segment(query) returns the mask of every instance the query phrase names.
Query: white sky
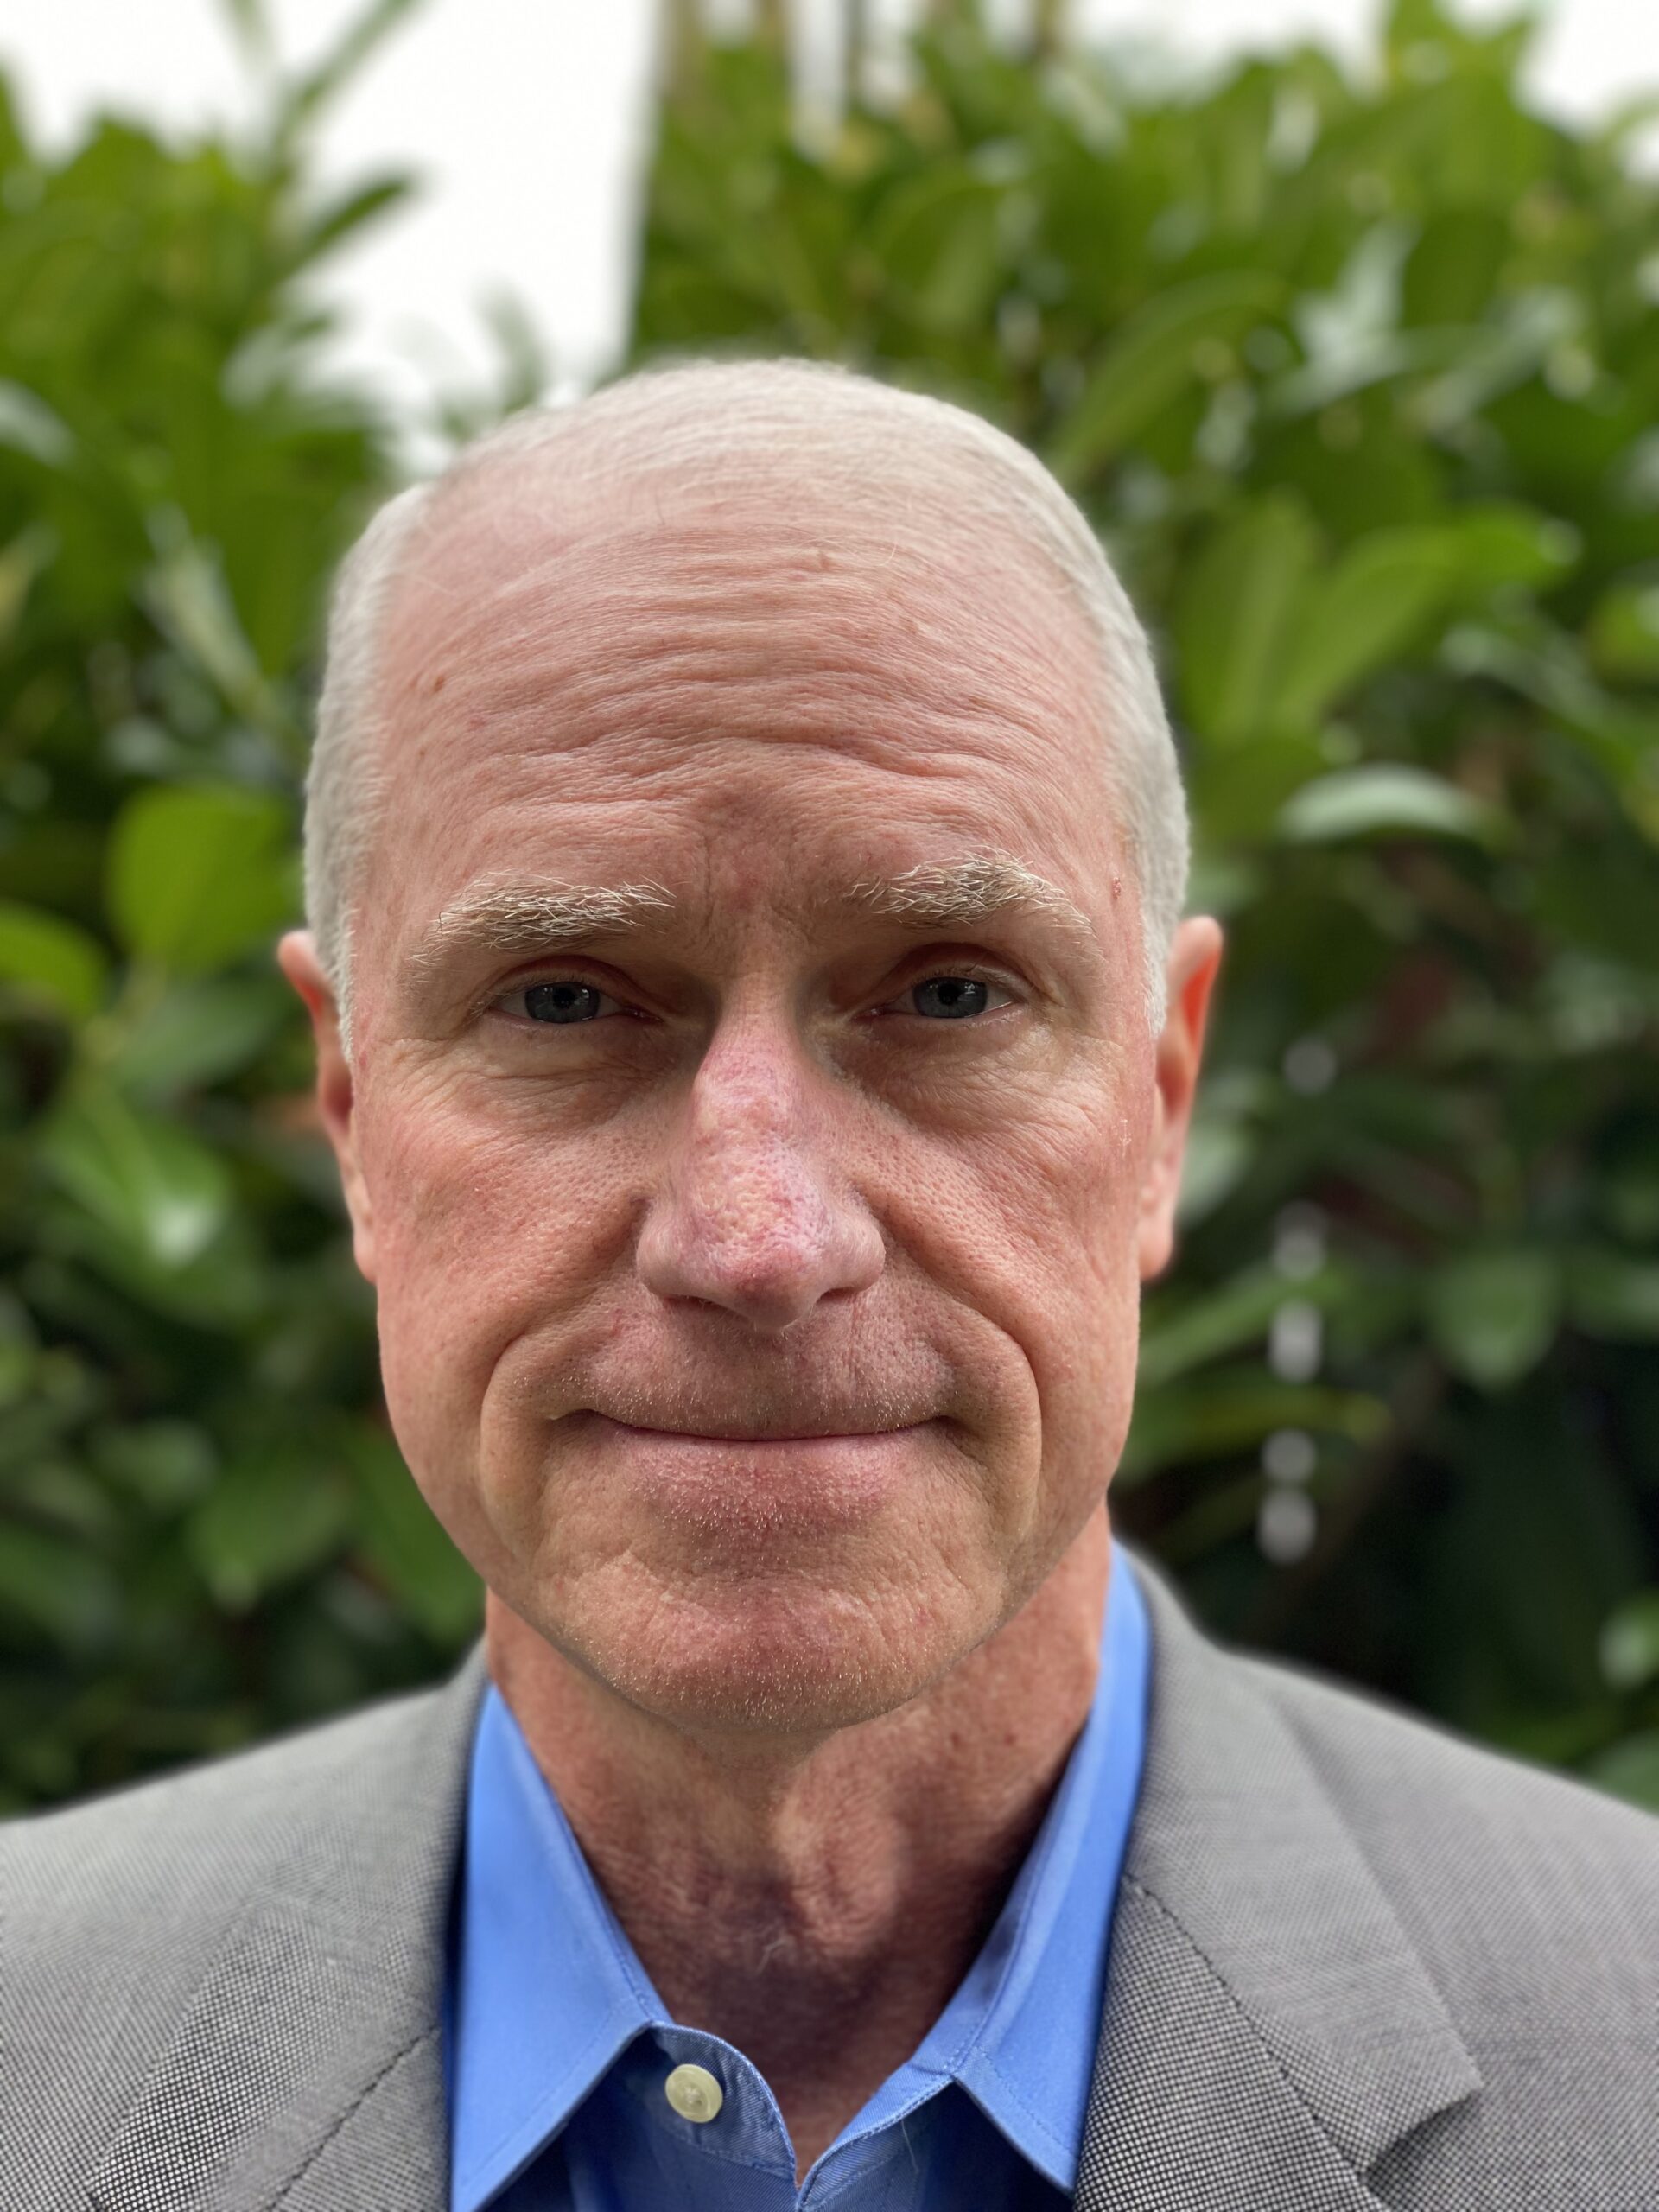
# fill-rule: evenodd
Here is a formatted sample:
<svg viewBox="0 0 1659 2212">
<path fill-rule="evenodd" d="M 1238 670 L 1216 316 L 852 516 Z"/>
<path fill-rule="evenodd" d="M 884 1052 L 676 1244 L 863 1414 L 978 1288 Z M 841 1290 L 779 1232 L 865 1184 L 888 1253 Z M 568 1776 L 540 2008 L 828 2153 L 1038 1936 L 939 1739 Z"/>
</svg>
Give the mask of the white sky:
<svg viewBox="0 0 1659 2212">
<path fill-rule="evenodd" d="M 327 173 L 340 183 L 387 168 L 415 168 L 424 180 L 421 195 L 330 264 L 329 290 L 349 311 L 341 355 L 416 414 L 435 388 L 486 383 L 498 358 L 480 310 L 490 294 L 508 290 L 523 302 L 547 345 L 561 386 L 585 385 L 614 357 L 626 320 L 635 210 L 654 52 L 655 0 L 426 0 L 334 111 L 321 140 Z M 59 146 L 101 105 L 184 130 L 245 109 L 247 92 L 216 0 L 0 0 L 0 55 L 33 129 Z M 1659 0 L 1543 0 L 1532 90 L 1550 108 L 1592 115 L 1659 82 Z M 1074 0 L 1076 19 L 1091 32 L 1155 37 L 1194 58 L 1321 33 L 1347 53 L 1362 48 L 1377 0 Z M 362 0 L 267 0 L 283 56 L 297 60 L 322 49 Z M 804 0 L 809 41 L 832 22 L 836 0 Z M 906 0 L 879 0 L 882 20 L 903 20 Z M 1470 14 L 1510 13 L 1491 0 L 1465 0 Z"/>
</svg>

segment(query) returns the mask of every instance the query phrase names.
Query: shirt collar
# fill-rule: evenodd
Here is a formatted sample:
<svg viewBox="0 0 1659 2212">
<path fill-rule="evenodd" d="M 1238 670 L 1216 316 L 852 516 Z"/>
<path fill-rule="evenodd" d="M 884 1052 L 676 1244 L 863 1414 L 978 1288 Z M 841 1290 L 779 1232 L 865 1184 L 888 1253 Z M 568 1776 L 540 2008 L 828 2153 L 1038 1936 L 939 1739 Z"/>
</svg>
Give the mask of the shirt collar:
<svg viewBox="0 0 1659 2212">
<path fill-rule="evenodd" d="M 553 2137 L 637 2034 L 670 2018 L 587 1863 L 506 1703 L 492 1685 L 481 1705 L 472 1757 L 454 1965 L 446 1994 L 446 2057 L 451 2120 L 452 2212 L 474 2212 Z M 1091 1709 L 1034 1841 L 984 1947 L 915 2055 L 885 2082 L 843 2133 L 863 2137 L 912 2109 L 954 2079 L 1023 2156 L 1060 2190 L 1073 2188 L 1098 2032 L 1113 1906 L 1143 1759 L 1149 1653 L 1145 1607 L 1127 1554 L 1115 1541 L 1100 1669 Z"/>
<path fill-rule="evenodd" d="M 480 1707 L 470 1772 L 456 1960 L 449 1990 L 452 2212 L 480 2205 L 561 2126 L 639 2030 L 667 2016 L 499 1690 L 492 1683 Z"/>
<path fill-rule="evenodd" d="M 1042 1824 L 991 1932 L 950 2003 L 907 2065 L 884 2085 L 853 2126 L 862 2133 L 880 2107 L 913 2075 L 957 2081 L 1016 2149 L 1058 2188 L 1070 2193 L 1075 2182 L 1103 2002 L 1113 1907 L 1143 1763 L 1149 1665 L 1149 1636 L 1145 1606 L 1127 1554 L 1115 1543 L 1099 1672 L 1090 1713 Z"/>
</svg>

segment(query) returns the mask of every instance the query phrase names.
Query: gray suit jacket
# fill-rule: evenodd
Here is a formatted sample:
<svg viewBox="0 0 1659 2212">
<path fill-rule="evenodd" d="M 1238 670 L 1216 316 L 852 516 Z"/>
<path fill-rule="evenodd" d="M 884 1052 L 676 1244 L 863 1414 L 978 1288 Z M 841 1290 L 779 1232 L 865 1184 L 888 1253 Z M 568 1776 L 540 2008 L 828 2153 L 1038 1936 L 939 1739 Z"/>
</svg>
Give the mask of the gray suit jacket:
<svg viewBox="0 0 1659 2212">
<path fill-rule="evenodd" d="M 1165 1582 L 1137 1557 L 1153 1625 L 1153 1703 L 1146 1774 L 1116 1902 L 1111 1964 L 1076 2204 L 1084 2212 L 1650 2212 L 1659 2206 L 1659 1822 L 1284 1667 L 1228 1653 L 1202 1637 Z M 479 1649 L 446 1685 L 188 1772 L 0 1827 L 0 2212 L 445 2212 L 446 2137 L 437 2018 L 445 1918 L 461 1828 L 467 1749 L 486 1674 Z"/>
</svg>

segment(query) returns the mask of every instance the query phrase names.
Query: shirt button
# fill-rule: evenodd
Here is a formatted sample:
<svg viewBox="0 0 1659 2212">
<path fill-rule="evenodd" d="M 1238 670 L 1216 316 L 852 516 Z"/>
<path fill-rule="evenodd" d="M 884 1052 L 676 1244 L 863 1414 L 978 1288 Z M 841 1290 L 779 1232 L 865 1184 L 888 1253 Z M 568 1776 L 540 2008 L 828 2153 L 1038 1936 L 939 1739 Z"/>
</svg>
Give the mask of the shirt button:
<svg viewBox="0 0 1659 2212">
<path fill-rule="evenodd" d="M 724 2094 L 716 2076 L 702 2067 L 693 2063 L 681 2063 L 670 2071 L 664 2084 L 664 2094 L 672 2109 L 683 2118 L 699 2125 L 713 2120 L 721 2110 Z"/>
</svg>

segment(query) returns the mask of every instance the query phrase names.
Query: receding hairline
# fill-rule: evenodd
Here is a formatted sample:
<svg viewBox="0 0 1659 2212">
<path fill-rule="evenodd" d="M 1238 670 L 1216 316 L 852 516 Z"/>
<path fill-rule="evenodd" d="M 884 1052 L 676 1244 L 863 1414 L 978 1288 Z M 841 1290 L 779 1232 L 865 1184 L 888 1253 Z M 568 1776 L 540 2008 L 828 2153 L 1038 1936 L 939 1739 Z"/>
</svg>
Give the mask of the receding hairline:
<svg viewBox="0 0 1659 2212">
<path fill-rule="evenodd" d="M 542 437 L 518 444 L 487 437 L 423 490 L 376 621 L 376 690 L 397 680 L 385 649 L 404 630 L 408 593 L 464 602 L 474 587 L 447 574 L 458 552 L 514 586 L 534 586 L 544 561 L 634 559 L 642 543 L 704 555 L 723 523 L 752 538 L 767 527 L 798 542 L 798 555 L 868 582 L 872 548 L 889 567 L 910 563 L 928 548 L 969 563 L 988 590 L 1004 591 L 1010 578 L 1030 589 L 1029 607 L 1070 632 L 1095 691 L 1112 686 L 1090 614 L 1054 543 L 1034 526 L 988 528 L 987 487 L 971 470 L 941 469 L 925 483 L 915 474 L 871 486 L 884 436 L 913 471 L 914 446 L 894 436 L 903 423 L 874 415 L 870 437 L 831 467 L 803 468 L 788 445 L 747 426 L 747 438 L 732 437 L 730 466 L 711 470 L 706 455 L 677 450 L 669 440 L 649 452 L 571 410 L 569 422 L 556 415 Z M 528 563 L 508 569 L 504 554 Z"/>
</svg>

